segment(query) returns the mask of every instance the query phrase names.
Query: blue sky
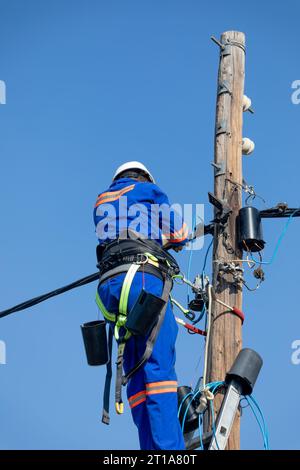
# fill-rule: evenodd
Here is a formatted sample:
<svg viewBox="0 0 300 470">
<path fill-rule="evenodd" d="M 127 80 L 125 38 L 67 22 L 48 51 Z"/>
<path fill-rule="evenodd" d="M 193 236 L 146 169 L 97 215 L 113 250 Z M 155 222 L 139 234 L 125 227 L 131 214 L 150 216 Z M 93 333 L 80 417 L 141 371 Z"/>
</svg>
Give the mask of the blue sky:
<svg viewBox="0 0 300 470">
<path fill-rule="evenodd" d="M 298 40 L 300 6 L 298 2 L 227 1 L 203 2 L 194 0 L 74 1 L 0 0 L 0 77 L 7 85 L 7 105 L 0 105 L 1 211 L 0 257 L 1 261 L 1 309 L 5 308 L 95 271 L 95 239 L 92 212 L 96 194 L 108 186 L 115 167 L 127 160 L 141 160 L 149 167 L 173 202 L 205 203 L 206 217 L 210 221 L 211 210 L 207 202 L 207 192 L 212 190 L 212 167 L 218 49 L 209 37 L 231 29 L 245 31 L 247 44 L 245 93 L 252 98 L 255 115 L 245 115 L 244 134 L 256 142 L 255 154 L 244 160 L 244 176 L 266 200 L 268 208 L 282 200 L 298 207 L 299 149 L 298 143 L 300 107 L 291 103 L 291 83 L 300 78 Z M 95 319 L 97 312 L 94 300 L 95 285 L 90 285 L 0 321 L 0 338 L 7 344 L 7 365 L 0 365 L 0 449 L 137 449 L 139 441 L 127 406 L 125 416 L 117 417 L 112 410 L 111 427 L 105 427 L 100 421 L 104 369 L 87 367 L 79 324 Z M 300 448 L 298 424 L 300 416 L 298 395 L 300 367 L 291 363 L 291 343 L 300 337 L 298 296 L 299 262 L 298 255 L 299 221 L 294 219 L 273 265 L 266 268 L 266 280 L 259 292 L 244 294 L 245 323 L 243 329 L 244 345 L 258 351 L 264 357 L 264 364 L 255 392 L 265 414 L 270 430 L 271 448 Z M 203 340 L 179 331 L 177 370 L 180 384 L 192 384 L 200 374 L 199 357 L 203 358 Z M 242 448 L 262 449 L 262 439 L 253 417 L 247 408 L 242 416 Z M 266 259 L 271 255 L 284 221 L 265 221 Z M 204 253 L 203 249 L 193 255 L 192 276 L 201 270 Z M 177 257 L 185 271 L 188 257 L 184 253 Z M 184 302 L 186 290 L 176 288 L 176 297 Z"/>
</svg>

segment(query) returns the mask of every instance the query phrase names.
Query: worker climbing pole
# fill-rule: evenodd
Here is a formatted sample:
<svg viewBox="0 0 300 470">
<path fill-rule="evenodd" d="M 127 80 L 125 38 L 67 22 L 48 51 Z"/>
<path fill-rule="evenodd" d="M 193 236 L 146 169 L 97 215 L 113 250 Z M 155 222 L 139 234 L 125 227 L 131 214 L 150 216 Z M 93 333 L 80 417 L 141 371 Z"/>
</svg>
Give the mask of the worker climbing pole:
<svg viewBox="0 0 300 470">
<path fill-rule="evenodd" d="M 105 319 L 82 324 L 82 331 L 88 363 L 92 365 L 106 365 L 107 371 L 103 401 L 102 423 L 109 424 L 109 403 L 112 374 L 112 345 L 114 336 L 118 345 L 116 362 L 115 393 L 115 407 L 117 414 L 123 414 L 122 385 L 128 385 L 128 398 L 133 418 L 139 429 L 141 449 L 200 449 L 218 450 L 240 448 L 240 416 L 241 402 L 244 398 L 255 416 L 260 415 L 265 450 L 269 446 L 267 432 L 262 413 L 252 393 L 257 378 L 262 366 L 262 358 L 252 349 L 242 349 L 242 326 L 247 319 L 242 310 L 242 287 L 255 291 L 265 278 L 262 265 L 272 263 L 291 219 L 300 216 L 300 208 L 293 209 L 283 202 L 269 209 L 259 210 L 252 205 L 257 195 L 253 186 L 246 183 L 242 173 L 242 155 L 250 155 L 255 147 L 253 141 L 242 135 L 243 112 L 253 113 L 250 100 L 244 93 L 245 65 L 245 36 L 242 32 L 230 31 L 222 34 L 220 40 L 212 37 L 220 52 L 220 59 L 218 76 L 215 133 L 214 192 L 209 194 L 209 201 L 214 209 L 214 218 L 208 225 L 203 222 L 194 227 L 189 235 L 185 223 L 181 219 L 179 231 L 174 225 L 167 238 L 161 226 L 158 239 L 150 239 L 147 222 L 145 237 L 133 236 L 129 226 L 124 227 L 128 237 L 124 237 L 118 224 L 118 236 L 106 242 L 98 226 L 106 211 L 101 211 L 107 202 L 119 209 L 119 200 L 125 195 L 135 202 L 169 203 L 165 194 L 156 186 L 152 175 L 141 162 L 127 162 L 118 169 L 108 190 L 99 194 L 93 211 L 98 240 L 97 257 L 99 271 L 69 284 L 0 312 L 0 318 L 36 305 L 50 298 L 98 280 L 96 302 Z M 178 386 L 174 366 L 175 359 L 174 348 L 177 332 L 176 322 L 199 341 L 205 341 L 204 365 L 195 387 Z M 202 272 L 192 281 L 184 275 L 168 249 L 180 250 L 203 234 L 212 237 L 204 259 Z M 262 232 L 262 218 L 288 218 L 270 261 L 263 261 L 262 252 L 265 245 Z M 170 295 L 174 283 L 187 284 L 193 295 L 184 307 Z M 249 287 L 245 278 L 244 262 L 252 272 L 257 283 L 254 288 Z M 211 279 L 205 273 L 209 250 L 213 246 Z M 176 306 L 186 318 L 173 315 Z M 243 208 L 243 193 L 247 194 Z"/>
</svg>

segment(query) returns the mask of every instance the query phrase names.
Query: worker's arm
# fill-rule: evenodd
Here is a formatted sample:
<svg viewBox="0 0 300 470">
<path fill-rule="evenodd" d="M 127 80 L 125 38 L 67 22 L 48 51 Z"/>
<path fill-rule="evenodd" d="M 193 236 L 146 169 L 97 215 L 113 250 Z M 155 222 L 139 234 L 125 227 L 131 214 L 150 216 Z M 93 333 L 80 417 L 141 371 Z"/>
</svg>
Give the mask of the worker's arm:
<svg viewBox="0 0 300 470">
<path fill-rule="evenodd" d="M 188 236 L 188 228 L 186 224 L 183 219 L 183 215 L 173 209 L 170 204 L 167 195 L 156 185 L 152 183 L 153 197 L 153 201 L 161 207 L 159 222 L 161 231 L 162 241 L 164 248 L 168 249 L 172 248 L 176 251 L 181 251 L 184 245 L 189 241 Z"/>
</svg>

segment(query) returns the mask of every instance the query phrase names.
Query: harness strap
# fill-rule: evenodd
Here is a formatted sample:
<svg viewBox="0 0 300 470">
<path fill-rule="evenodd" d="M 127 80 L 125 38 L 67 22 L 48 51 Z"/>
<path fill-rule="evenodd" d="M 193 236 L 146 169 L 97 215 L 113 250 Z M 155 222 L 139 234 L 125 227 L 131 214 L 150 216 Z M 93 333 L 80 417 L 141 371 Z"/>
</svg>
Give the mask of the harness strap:
<svg viewBox="0 0 300 470">
<path fill-rule="evenodd" d="M 119 312 L 115 326 L 114 335 L 117 341 L 119 341 L 118 348 L 118 355 L 116 365 L 116 373 L 115 396 L 115 405 L 117 414 L 122 414 L 124 409 L 122 398 L 122 385 L 123 363 L 123 359 L 126 341 L 128 340 L 131 335 L 131 333 L 127 330 L 124 336 L 120 338 L 119 332 L 121 327 L 125 327 L 126 319 L 127 321 L 128 300 L 131 286 L 136 273 L 139 269 L 141 265 L 139 264 L 132 264 L 127 272 L 123 282 L 120 296 L 119 305 Z"/>
<path fill-rule="evenodd" d="M 113 336 L 113 332 L 111 327 L 109 326 L 108 348 L 109 360 L 106 366 L 106 374 L 104 390 L 103 399 L 102 423 L 109 425 L 110 420 L 109 413 L 110 392 L 112 375 L 112 356 Z"/>
<path fill-rule="evenodd" d="M 162 324 L 165 316 L 168 304 L 169 297 L 172 287 L 172 281 L 171 277 L 167 276 L 164 281 L 163 291 L 161 298 L 166 302 L 159 314 L 157 323 L 152 330 L 146 343 L 146 347 L 143 355 L 137 363 L 127 374 L 123 376 L 122 380 L 122 384 L 126 385 L 131 377 L 147 362 L 151 355 Z"/>
<path fill-rule="evenodd" d="M 116 365 L 117 365 L 116 372 L 115 396 L 115 406 L 117 414 L 123 414 L 124 409 L 124 405 L 122 399 L 122 384 L 123 362 L 123 358 L 124 354 L 125 346 L 126 343 L 124 341 L 118 344 L 118 355 Z"/>
<path fill-rule="evenodd" d="M 116 322 L 116 315 L 112 313 L 108 312 L 108 311 L 105 307 L 99 295 L 98 290 L 96 292 L 96 303 L 98 307 L 102 313 L 105 319 L 111 322 Z"/>
<path fill-rule="evenodd" d="M 120 264 L 120 265 L 113 268 L 100 275 L 99 283 L 101 284 L 103 283 L 110 278 L 126 272 L 130 269 L 132 263 L 127 263 L 123 264 Z M 145 273 L 153 274 L 154 275 L 163 281 L 163 277 L 161 272 L 163 269 L 162 265 L 157 266 L 157 262 L 153 262 L 149 259 L 147 263 L 143 264 Z"/>
<path fill-rule="evenodd" d="M 130 290 L 134 277 L 140 266 L 139 264 L 132 264 L 127 272 L 123 282 L 120 296 L 119 305 L 119 313 L 122 315 L 126 316 L 127 314 L 128 299 Z"/>
<path fill-rule="evenodd" d="M 125 326 L 127 318 L 128 302 L 131 285 L 135 276 L 141 265 L 146 266 L 151 265 L 158 271 L 160 267 L 158 260 L 153 254 L 147 252 L 144 254 L 146 258 L 145 262 L 141 263 L 136 262 L 131 264 L 128 269 L 122 285 L 119 303 L 119 314 L 113 314 L 107 311 L 99 295 L 97 289 L 96 296 L 96 303 L 106 319 L 111 322 L 115 322 L 114 335 L 118 343 L 118 352 L 116 366 L 115 401 L 115 406 L 117 414 L 122 414 L 124 410 L 124 406 L 122 398 L 122 384 L 125 385 L 133 374 L 134 374 L 147 362 L 151 355 L 162 323 L 164 319 L 172 286 L 172 280 L 170 276 L 164 272 L 161 273 L 164 282 L 162 295 L 161 297 L 165 304 L 159 313 L 157 322 L 151 332 L 146 344 L 145 352 L 138 362 L 126 376 L 122 376 L 123 372 L 123 359 L 126 342 L 132 334 L 127 330 L 124 336 L 120 337 L 120 329 Z M 111 366 L 111 353 L 110 359 L 107 365 L 107 372 L 105 381 L 102 422 L 109 425 L 109 395 L 112 375 Z M 118 272 L 123 272 L 125 266 L 120 266 Z M 112 341 L 112 334 L 110 329 L 109 341 Z M 114 269 L 114 276 L 118 273 Z M 102 275 L 99 282 L 103 281 Z M 111 275 L 111 271 L 105 274 Z"/>
</svg>

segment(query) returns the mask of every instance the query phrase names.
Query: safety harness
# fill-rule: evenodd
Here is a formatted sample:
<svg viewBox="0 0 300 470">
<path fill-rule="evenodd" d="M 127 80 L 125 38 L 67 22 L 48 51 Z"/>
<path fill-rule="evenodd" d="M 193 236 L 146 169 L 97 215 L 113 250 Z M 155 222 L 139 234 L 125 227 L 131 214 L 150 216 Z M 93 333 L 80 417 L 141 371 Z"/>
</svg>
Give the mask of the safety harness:
<svg viewBox="0 0 300 470">
<path fill-rule="evenodd" d="M 147 362 L 150 357 L 164 319 L 170 294 L 173 284 L 173 277 L 177 275 L 180 270 L 175 259 L 156 242 L 152 240 L 137 238 L 135 234 L 134 239 L 123 239 L 119 238 L 108 244 L 97 248 L 98 267 L 100 271 L 99 285 L 118 274 L 126 272 L 121 291 L 118 312 L 112 313 L 107 311 L 97 291 L 96 296 L 96 302 L 105 319 L 110 323 L 114 323 L 114 335 L 110 326 L 109 331 L 109 338 L 108 345 L 110 358 L 108 363 L 104 389 L 102 422 L 109 425 L 109 400 L 112 372 L 111 358 L 112 354 L 112 340 L 113 334 L 117 342 L 118 348 L 116 366 L 115 403 L 116 412 L 122 415 L 124 408 L 122 397 L 122 385 L 126 385 L 131 377 Z M 123 360 L 126 343 L 131 336 L 130 331 L 125 328 L 128 312 L 128 300 L 131 286 L 136 273 L 142 268 L 143 272 L 153 274 L 164 282 L 161 298 L 165 303 L 158 315 L 157 320 L 147 340 L 145 350 L 142 356 L 136 364 L 127 374 L 123 376 Z"/>
</svg>

